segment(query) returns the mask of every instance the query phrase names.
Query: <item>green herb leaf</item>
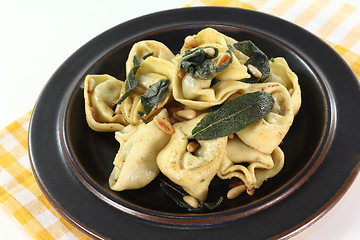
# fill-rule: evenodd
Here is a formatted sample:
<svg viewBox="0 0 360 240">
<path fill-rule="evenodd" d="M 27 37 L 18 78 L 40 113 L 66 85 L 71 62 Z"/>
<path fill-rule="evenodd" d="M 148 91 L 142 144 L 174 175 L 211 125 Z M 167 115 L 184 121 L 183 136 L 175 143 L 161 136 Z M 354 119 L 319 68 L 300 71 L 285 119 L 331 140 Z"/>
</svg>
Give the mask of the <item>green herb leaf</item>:
<svg viewBox="0 0 360 240">
<path fill-rule="evenodd" d="M 146 113 L 139 111 L 137 111 L 139 117 L 145 124 L 149 123 L 143 118 L 143 115 Z"/>
<path fill-rule="evenodd" d="M 202 208 L 210 211 L 216 208 L 222 203 L 223 199 L 223 197 L 221 197 L 217 200 L 212 202 L 200 202 L 200 203 L 199 209 L 203 209 Z"/>
<path fill-rule="evenodd" d="M 238 81 L 251 84 L 257 83 L 261 83 L 262 81 L 261 82 L 259 78 L 255 78 L 253 75 L 251 78 L 244 78 L 240 80 L 236 80 Z"/>
<path fill-rule="evenodd" d="M 143 95 L 139 96 L 141 100 L 141 103 L 144 109 L 146 115 L 147 114 L 148 115 L 156 104 L 162 101 L 166 96 L 169 92 L 169 88 L 170 80 L 168 79 L 164 79 L 160 80 L 154 84 L 150 85 L 149 87 Z"/>
<path fill-rule="evenodd" d="M 136 55 L 135 55 L 133 59 L 133 67 L 130 71 L 126 80 L 125 81 L 125 93 L 117 100 L 113 102 L 114 105 L 122 103 L 134 90 L 137 87 L 138 83 L 135 77 L 137 71 L 141 65 L 140 61 L 139 60 Z"/>
<path fill-rule="evenodd" d="M 149 53 L 143 56 L 143 60 L 144 60 L 149 57 L 152 56 L 153 56 L 154 53 L 152 52 Z"/>
<path fill-rule="evenodd" d="M 188 209 L 189 207 L 191 208 L 183 199 L 183 197 L 187 195 L 183 189 L 169 180 L 169 179 L 161 177 L 159 177 L 160 181 L 160 186 L 161 190 L 175 202 L 180 207 Z"/>
<path fill-rule="evenodd" d="M 193 208 L 184 201 L 183 198 L 184 196 L 188 195 L 182 188 L 174 183 L 170 180 L 164 177 L 160 176 L 159 178 L 160 182 L 160 187 L 163 192 L 168 196 L 179 206 L 186 209 L 191 212 L 198 212 L 196 213 L 210 211 L 214 209 L 219 206 L 222 202 L 223 201 L 223 197 L 221 197 L 217 200 L 213 202 L 200 202 L 198 208 Z"/>
<path fill-rule="evenodd" d="M 180 67 L 179 65 L 180 70 L 183 70 L 190 74 L 193 78 L 198 79 L 211 79 L 219 72 L 223 70 L 230 65 L 233 59 L 232 54 L 230 50 L 226 52 L 230 54 L 231 58 L 229 62 L 218 67 L 214 65 L 214 63 L 210 60 L 218 56 L 219 52 L 218 48 L 210 46 L 205 47 L 199 47 L 190 50 L 186 50 L 180 61 Z M 214 49 L 215 53 L 213 56 L 208 55 L 208 54 L 205 50 L 206 48 L 210 48 Z"/>
<path fill-rule="evenodd" d="M 259 79 L 263 79 L 270 74 L 270 67 L 268 57 L 253 43 L 249 40 L 244 40 L 246 41 L 241 41 L 237 43 L 233 44 L 234 47 L 249 57 L 249 58 L 245 63 L 246 66 L 250 64 L 257 68 L 262 74 L 261 78 Z"/>
<path fill-rule="evenodd" d="M 258 91 L 256 92 L 248 93 L 240 96 L 226 103 L 217 110 L 206 115 L 195 127 L 192 131 L 192 136 L 198 140 L 209 140 L 227 136 L 233 133 L 237 132 L 262 118 L 270 112 L 274 104 L 274 100 L 271 94 L 266 92 Z"/>
</svg>

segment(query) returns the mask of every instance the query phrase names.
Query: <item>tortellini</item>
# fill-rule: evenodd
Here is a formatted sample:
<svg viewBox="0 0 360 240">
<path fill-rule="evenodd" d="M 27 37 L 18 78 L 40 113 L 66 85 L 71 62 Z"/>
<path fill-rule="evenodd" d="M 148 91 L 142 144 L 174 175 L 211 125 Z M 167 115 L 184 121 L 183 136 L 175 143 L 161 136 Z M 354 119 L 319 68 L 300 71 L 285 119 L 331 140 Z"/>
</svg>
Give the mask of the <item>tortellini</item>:
<svg viewBox="0 0 360 240">
<path fill-rule="evenodd" d="M 271 94 L 275 101 L 274 105 L 270 113 L 261 119 L 249 126 L 236 133 L 240 139 L 253 148 L 259 151 L 267 154 L 271 154 L 275 148 L 279 145 L 291 126 L 294 118 L 293 108 L 290 95 L 285 87 L 278 83 L 263 83 L 261 84 L 252 84 L 247 90 L 250 92 L 259 91 L 259 90 L 267 92 Z"/>
<path fill-rule="evenodd" d="M 296 74 L 290 69 L 285 59 L 280 57 L 276 57 L 269 61 L 270 66 L 271 70 L 270 74 L 264 82 L 277 82 L 281 84 L 287 88 L 291 97 L 293 108 L 294 115 L 296 115 L 300 108 L 301 104 L 301 90 L 298 82 L 298 78 Z"/>
<path fill-rule="evenodd" d="M 209 184 L 219 170 L 225 151 L 222 150 L 226 147 L 227 138 L 220 138 L 207 141 L 199 141 L 199 147 L 195 152 L 191 153 L 187 151 L 188 139 L 183 138 L 190 135 L 192 130 L 204 115 L 201 115 L 189 121 L 180 122 L 174 124 L 175 131 L 169 143 L 159 154 L 157 158 L 157 163 L 162 173 L 175 183 L 183 187 L 186 192 L 203 202 L 206 198 Z"/>
<path fill-rule="evenodd" d="M 243 82 L 237 81 L 242 79 L 249 78 L 250 76 L 247 71 L 247 67 L 238 58 L 246 59 L 246 57 L 234 48 L 231 52 L 228 48 L 228 42 L 236 41 L 226 36 L 211 28 L 207 28 L 192 36 L 187 36 L 193 41 L 185 41 L 185 42 L 181 51 L 184 55 L 189 50 L 198 47 L 216 47 L 219 52 L 219 56 L 213 59 L 214 63 L 217 63 L 221 57 L 228 51 L 230 51 L 232 58 L 230 65 L 210 79 L 199 79 L 193 78 L 189 73 L 183 74 L 179 67 L 182 55 L 175 57 L 173 61 L 176 67 L 176 71 L 174 74 L 173 93 L 175 100 L 187 106 L 197 110 L 203 110 L 213 106 L 221 104 L 231 95 L 236 92 L 248 87 L 250 85 Z"/>
<path fill-rule="evenodd" d="M 237 137 L 228 141 L 227 148 L 227 153 L 218 172 L 218 176 L 223 179 L 240 178 L 246 186 L 247 191 L 251 196 L 254 192 L 254 190 L 260 187 L 264 181 L 276 175 L 282 168 L 284 164 L 284 155 L 281 149 L 277 146 L 271 154 L 266 154 L 258 151 L 250 147 L 244 143 Z"/>
<path fill-rule="evenodd" d="M 138 189 L 144 187 L 154 179 L 159 173 L 159 169 L 156 162 L 157 155 L 168 143 L 170 139 L 170 135 L 159 129 L 153 121 L 146 124 L 145 123 L 135 126 L 129 125 L 121 131 L 116 132 L 115 135 L 116 140 L 120 143 L 120 148 L 114 160 L 114 168 L 110 176 L 109 183 L 112 190 L 119 191 L 127 189 Z M 166 109 L 163 109 L 157 116 L 169 121 Z"/>
<path fill-rule="evenodd" d="M 254 72 L 254 57 L 237 45 L 238 41 L 211 28 L 205 28 L 196 34 L 187 36 L 181 49 L 176 55 L 163 43 L 153 40 L 146 40 L 135 43 L 130 50 L 126 63 L 126 78 L 123 82 L 107 74 L 86 76 L 84 83 L 85 110 L 87 123 L 93 130 L 103 132 L 115 132 L 115 139 L 121 144 L 113 162 L 114 166 L 108 181 L 111 189 L 115 191 L 133 190 L 145 187 L 160 175 L 171 181 L 186 197 L 191 197 L 200 202 L 206 202 L 210 184 L 215 177 L 226 181 L 236 179 L 244 184 L 248 194 L 252 195 L 256 189 L 260 188 L 264 181 L 277 175 L 284 166 L 285 155 L 279 146 L 288 132 L 301 105 L 301 92 L 297 75 L 292 71 L 284 58 L 278 57 L 269 60 L 260 50 L 262 62 L 265 58 L 266 75 L 261 77 Z M 207 118 L 214 122 L 214 109 L 222 108 L 234 99 L 249 93 L 258 93 L 269 96 L 267 112 L 242 128 L 208 140 L 201 140 L 192 132 Z M 248 45 L 256 48 L 254 52 L 259 51 L 255 45 Z M 213 127 L 213 132 L 221 131 Z M 188 208 L 194 207 L 188 203 Z M 205 126 L 201 131 L 207 130 Z M 230 125 L 235 123 L 225 122 Z"/>
<path fill-rule="evenodd" d="M 222 104 L 227 99 L 233 94 L 237 92 L 243 92 L 244 89 L 248 88 L 250 84 L 238 81 L 220 81 L 212 85 L 212 79 L 203 80 L 195 79 L 191 75 L 187 73 L 183 76 L 179 77 L 178 72 L 175 72 L 173 79 L 173 95 L 175 100 L 193 109 L 198 110 L 202 110 L 207 109 L 213 106 Z M 178 69 L 180 57 L 177 57 L 173 60 L 177 69 Z"/>
<path fill-rule="evenodd" d="M 105 75 L 89 75 L 85 77 L 84 84 L 84 93 L 85 107 L 86 119 L 89 125 L 93 130 L 101 132 L 114 132 L 122 129 L 128 124 L 124 117 L 120 114 L 116 114 L 114 110 L 113 101 L 119 98 L 120 94 L 124 89 L 124 83 L 109 75 L 103 74 Z"/>
<path fill-rule="evenodd" d="M 138 83 L 133 93 L 125 99 L 123 103 L 119 105 L 119 110 L 126 121 L 131 124 L 138 124 L 142 122 L 138 112 L 144 112 L 140 97 L 139 96 L 145 93 L 151 85 L 163 79 L 168 79 L 171 83 L 174 70 L 174 66 L 171 61 L 174 56 L 170 50 L 162 43 L 155 41 L 142 41 L 134 45 L 131 50 L 129 56 L 126 66 L 127 73 L 129 73 L 133 67 L 133 60 L 134 56 L 138 57 L 141 65 L 137 71 L 135 77 Z M 146 119 L 152 116 L 156 111 L 164 106 L 168 101 L 171 95 L 172 84 L 170 84 L 170 89 L 168 94 L 161 102 L 157 103 L 152 112 L 151 112 L 142 118 Z M 122 93 L 123 95 L 125 92 L 125 88 Z M 143 58 L 147 55 L 147 58 Z"/>
<path fill-rule="evenodd" d="M 171 76 L 174 66 L 170 62 L 160 59 L 152 57 L 149 57 L 145 60 L 144 60 L 136 74 L 138 85 L 134 91 L 130 96 L 126 98 L 119 108 L 124 118 L 131 124 L 138 124 L 142 122 L 141 118 L 139 116 L 138 111 L 143 112 L 144 110 L 139 96 L 145 93 L 148 88 L 153 84 L 163 79 L 169 79 L 171 83 L 172 76 Z M 157 103 L 153 110 L 148 115 L 144 117 L 146 119 L 150 117 L 165 105 L 168 101 L 171 96 L 171 86 L 169 92 L 166 96 L 161 102 Z M 154 66 L 157 66 L 158 70 L 154 70 Z"/>
<path fill-rule="evenodd" d="M 137 57 L 140 61 L 141 62 L 146 59 L 146 56 L 150 56 L 168 61 L 171 61 L 174 57 L 174 55 L 168 47 L 162 43 L 154 40 L 146 40 L 135 43 L 131 49 L 126 63 L 126 70 L 127 76 L 133 66 L 133 60 L 134 56 L 138 56 Z M 157 68 L 160 69 L 162 68 Z"/>
</svg>

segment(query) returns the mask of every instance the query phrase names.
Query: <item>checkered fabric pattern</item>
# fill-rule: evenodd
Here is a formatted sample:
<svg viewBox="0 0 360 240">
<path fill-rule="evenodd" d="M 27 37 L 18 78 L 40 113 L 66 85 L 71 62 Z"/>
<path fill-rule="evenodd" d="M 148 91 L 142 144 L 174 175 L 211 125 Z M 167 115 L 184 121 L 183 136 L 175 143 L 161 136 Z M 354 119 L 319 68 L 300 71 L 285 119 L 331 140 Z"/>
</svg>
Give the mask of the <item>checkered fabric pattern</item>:
<svg viewBox="0 0 360 240">
<path fill-rule="evenodd" d="M 27 150 L 27 133 L 31 112 L 29 112 L 0 131 L 0 203 L 23 227 L 30 236 L 35 239 L 91 239 L 60 216 L 47 200 L 39 188 L 31 171 Z M 184 7 L 199 6 L 223 6 L 236 7 L 265 12 L 295 23 L 320 37 L 336 50 L 346 61 L 358 77 L 360 77 L 360 17 L 360 10 L 351 5 L 329 0 L 250 0 L 246 1 L 232 0 L 194 0 Z"/>
<path fill-rule="evenodd" d="M 27 131 L 29 124 L 31 112 L 29 112 L 0 131 L 0 202 L 7 211 L 14 216 L 16 220 L 20 223 L 29 235 L 35 239 L 45 239 L 43 240 L 58 239 L 66 240 L 75 239 L 91 239 L 85 235 L 60 216 L 47 200 L 40 190 L 32 173 L 27 150 Z"/>
<path fill-rule="evenodd" d="M 313 33 L 326 42 L 338 52 L 345 60 L 359 78 L 360 74 L 360 9 L 352 5 L 334 0 L 249 0 L 245 1 L 231 0 L 194 0 L 186 6 L 219 6 L 238 7 L 263 12 L 276 16 L 294 23 L 304 28 Z"/>
</svg>

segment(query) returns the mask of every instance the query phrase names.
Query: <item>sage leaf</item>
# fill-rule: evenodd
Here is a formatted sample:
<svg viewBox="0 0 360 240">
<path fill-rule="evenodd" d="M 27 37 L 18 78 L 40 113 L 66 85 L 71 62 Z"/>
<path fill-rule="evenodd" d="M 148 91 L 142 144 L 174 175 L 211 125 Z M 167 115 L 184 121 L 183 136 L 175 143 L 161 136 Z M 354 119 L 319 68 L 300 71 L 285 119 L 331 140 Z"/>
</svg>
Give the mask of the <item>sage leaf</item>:
<svg viewBox="0 0 360 240">
<path fill-rule="evenodd" d="M 177 185 L 172 182 L 168 179 L 163 178 L 159 178 L 160 182 L 160 187 L 163 192 L 168 196 L 179 206 L 186 209 L 191 208 L 183 199 L 183 197 L 187 195 L 184 191 L 183 189 L 182 189 Z"/>
<path fill-rule="evenodd" d="M 204 209 L 209 210 L 209 211 L 214 209 L 218 207 L 222 202 L 223 201 L 223 197 L 221 197 L 217 200 L 212 202 L 200 202 L 199 210 L 200 209 Z"/>
<path fill-rule="evenodd" d="M 146 115 L 148 115 L 156 104 L 162 101 L 166 96 L 169 92 L 169 88 L 170 80 L 168 79 L 162 79 L 157 82 L 149 86 L 149 87 L 143 95 L 139 96 L 141 100 L 142 105 Z"/>
<path fill-rule="evenodd" d="M 224 197 L 220 197 L 218 200 L 210 202 L 200 202 L 198 208 L 194 208 L 187 204 L 183 199 L 183 197 L 188 195 L 181 187 L 174 183 L 166 177 L 161 176 L 159 177 L 160 183 L 160 187 L 163 192 L 168 196 L 179 206 L 186 209 L 190 212 L 194 212 L 198 213 L 211 211 L 212 210 L 219 206 L 222 202 Z"/>
<path fill-rule="evenodd" d="M 262 118 L 270 112 L 274 104 L 274 100 L 271 94 L 261 91 L 249 93 L 240 96 L 226 103 L 215 111 L 209 113 L 192 129 L 192 136 L 198 140 L 209 140 L 227 136 L 233 133 L 237 132 Z"/>
<path fill-rule="evenodd" d="M 136 73 L 141 65 L 141 64 L 137 56 L 135 55 L 133 59 L 133 67 L 130 71 L 125 82 L 125 92 L 120 98 L 113 102 L 114 105 L 119 104 L 121 104 L 134 90 L 137 87 L 138 83 L 135 77 Z"/>
<path fill-rule="evenodd" d="M 251 78 L 244 78 L 240 80 L 236 80 L 238 81 L 251 84 L 257 83 L 261 83 L 262 82 L 259 78 L 255 78 L 253 75 Z"/>
<path fill-rule="evenodd" d="M 149 57 L 152 56 L 153 56 L 154 53 L 152 52 L 149 53 L 143 56 L 143 60 L 144 60 Z"/>
<path fill-rule="evenodd" d="M 270 74 L 270 69 L 269 60 L 265 53 L 262 52 L 254 43 L 249 40 L 243 40 L 245 41 L 241 41 L 234 44 L 233 45 L 236 49 L 240 51 L 249 57 L 249 58 L 245 63 L 246 66 L 250 64 L 257 68 L 261 73 L 262 75 L 259 79 L 263 79 Z"/>
<path fill-rule="evenodd" d="M 137 113 L 140 119 L 146 124 L 148 123 L 143 117 L 144 114 L 145 116 L 145 113 L 140 111 L 137 111 Z"/>
<path fill-rule="evenodd" d="M 205 47 L 199 47 L 190 50 L 186 50 L 180 61 L 180 67 L 179 65 L 180 70 L 184 70 L 185 72 L 190 73 L 191 76 L 196 79 L 211 79 L 215 77 L 217 73 L 223 70 L 230 65 L 233 59 L 232 54 L 230 50 L 227 51 L 231 57 L 227 63 L 220 66 L 216 66 L 211 60 L 217 57 L 219 53 L 218 48 L 210 46 Z M 209 55 L 205 50 L 206 48 L 210 48 L 214 49 L 214 55 Z"/>
</svg>

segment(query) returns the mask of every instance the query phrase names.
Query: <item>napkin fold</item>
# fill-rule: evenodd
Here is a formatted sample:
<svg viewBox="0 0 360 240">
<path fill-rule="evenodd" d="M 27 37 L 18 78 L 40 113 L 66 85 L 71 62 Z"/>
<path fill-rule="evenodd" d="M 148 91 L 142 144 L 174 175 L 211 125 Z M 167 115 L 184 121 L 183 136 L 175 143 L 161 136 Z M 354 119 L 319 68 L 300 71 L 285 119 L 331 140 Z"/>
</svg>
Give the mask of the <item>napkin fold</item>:
<svg viewBox="0 0 360 240">
<path fill-rule="evenodd" d="M 68 222 L 52 207 L 40 190 L 32 173 L 28 155 L 27 137 L 31 111 L 30 111 L 0 131 L 0 205 L 16 219 L 30 236 L 35 239 L 91 239 Z M 222 6 L 243 8 L 267 13 L 292 22 L 308 30 L 324 40 L 341 55 L 359 78 L 360 74 L 360 17 L 360 10 L 350 4 L 327 0 L 250 0 L 246 1 L 232 0 L 193 0 L 184 7 L 201 6 Z"/>
</svg>

